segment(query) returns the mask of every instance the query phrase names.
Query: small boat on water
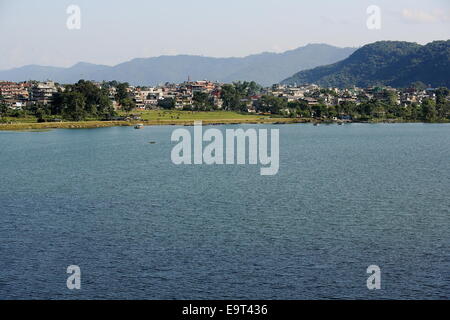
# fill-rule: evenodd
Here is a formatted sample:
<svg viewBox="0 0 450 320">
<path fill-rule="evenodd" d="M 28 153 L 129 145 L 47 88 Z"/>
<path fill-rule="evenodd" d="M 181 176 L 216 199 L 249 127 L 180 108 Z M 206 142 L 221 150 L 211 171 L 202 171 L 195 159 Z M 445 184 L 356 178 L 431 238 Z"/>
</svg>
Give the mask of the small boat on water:
<svg viewBox="0 0 450 320">
<path fill-rule="evenodd" d="M 142 124 L 136 124 L 134 127 L 134 129 L 141 129 L 145 126 Z"/>
<path fill-rule="evenodd" d="M 316 122 L 312 125 L 317 126 L 319 126 L 319 124 L 320 123 Z"/>
</svg>

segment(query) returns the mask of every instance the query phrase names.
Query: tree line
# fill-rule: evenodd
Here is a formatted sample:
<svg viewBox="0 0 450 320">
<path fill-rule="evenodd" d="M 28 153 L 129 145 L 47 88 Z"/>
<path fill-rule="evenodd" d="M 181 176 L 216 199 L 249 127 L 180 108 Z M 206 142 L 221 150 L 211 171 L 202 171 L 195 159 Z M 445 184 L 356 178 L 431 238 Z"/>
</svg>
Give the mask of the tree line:
<svg viewBox="0 0 450 320">
<path fill-rule="evenodd" d="M 246 82 L 248 81 L 238 81 L 231 84 L 224 84 L 221 88 L 220 97 L 223 101 L 222 110 L 230 111 L 247 112 L 247 105 L 245 99 L 260 94 L 263 88 L 254 81 Z M 193 93 L 192 102 L 192 106 L 186 106 L 185 110 L 204 111 L 210 111 L 217 110 L 219 106 L 215 105 L 213 96 L 205 92 L 197 91 Z M 174 98 L 166 98 L 158 101 L 158 106 L 163 109 L 174 109 L 176 105 L 176 102 Z"/>
<path fill-rule="evenodd" d="M 401 119 L 407 121 L 425 121 L 429 122 L 450 120 L 450 103 L 447 98 L 450 92 L 445 87 L 434 90 L 435 99 L 427 98 L 423 99 L 421 103 L 412 103 L 405 105 L 397 105 L 397 96 L 392 91 L 384 90 L 382 99 L 369 99 L 364 95 L 358 96 L 359 104 L 352 101 L 344 101 L 336 105 L 325 104 L 322 93 L 336 97 L 336 92 L 323 88 L 308 95 L 318 100 L 313 105 L 304 100 L 289 101 L 285 98 L 271 95 L 261 95 L 263 88 L 254 82 L 243 82 L 225 84 L 221 88 L 220 97 L 223 101 L 222 110 L 242 112 L 247 112 L 250 103 L 257 112 L 293 117 L 303 117 L 330 118 L 344 115 L 356 120 L 366 121 L 380 119 Z M 110 88 L 115 87 L 115 100 L 124 112 L 129 112 L 135 108 L 135 103 L 130 95 L 128 83 L 121 83 L 116 81 L 104 82 L 101 88 L 89 81 L 81 80 L 75 84 L 67 85 L 54 94 L 51 104 L 44 105 L 37 103 L 26 107 L 22 110 L 8 110 L 5 104 L 0 104 L 0 118 L 7 116 L 22 117 L 29 115 L 35 116 L 40 122 L 51 118 L 60 117 L 66 120 L 77 121 L 94 119 L 109 120 L 117 115 L 110 97 Z M 203 92 L 193 92 L 193 105 L 184 107 L 189 110 L 202 111 L 208 111 L 217 109 L 214 103 L 214 96 Z M 171 98 L 158 100 L 158 106 L 163 109 L 173 109 L 177 106 L 175 99 Z"/>
<path fill-rule="evenodd" d="M 121 105 L 121 109 L 128 112 L 135 108 L 135 104 L 128 91 L 129 83 L 120 83 L 115 81 L 103 83 L 101 88 L 89 81 L 81 80 L 75 84 L 65 85 L 63 89 L 59 88 L 58 92 L 54 93 L 51 102 L 47 104 L 35 103 L 25 107 L 21 110 L 8 110 L 4 104 L 0 104 L 0 116 L 26 117 L 28 115 L 35 116 L 39 123 L 51 118 L 60 117 L 65 120 L 76 121 L 91 119 L 109 120 L 117 115 L 114 109 L 109 90 L 112 86 L 116 88 L 115 100 Z"/>
</svg>

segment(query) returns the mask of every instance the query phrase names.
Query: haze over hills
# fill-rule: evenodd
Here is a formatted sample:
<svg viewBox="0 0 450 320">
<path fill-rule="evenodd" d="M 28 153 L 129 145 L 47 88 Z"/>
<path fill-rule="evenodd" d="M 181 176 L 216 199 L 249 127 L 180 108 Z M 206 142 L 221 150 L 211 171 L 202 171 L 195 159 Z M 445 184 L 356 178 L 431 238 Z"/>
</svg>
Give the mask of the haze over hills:
<svg viewBox="0 0 450 320">
<path fill-rule="evenodd" d="M 80 79 L 100 81 L 105 80 L 115 80 L 129 83 L 133 85 L 155 85 L 160 83 L 171 82 L 178 83 L 187 80 L 188 76 L 194 80 L 208 79 L 213 81 L 230 82 L 241 80 L 254 81 L 265 86 L 277 83 L 299 70 L 303 70 L 336 62 L 346 58 L 356 50 L 355 48 L 340 48 L 324 44 L 311 44 L 281 53 L 262 53 L 240 58 L 217 58 L 189 55 L 164 56 L 149 58 L 139 58 L 113 66 L 99 65 L 81 62 L 69 68 L 51 67 L 32 65 L 0 71 L 0 80 L 18 81 L 33 80 L 38 80 L 42 81 L 50 79 L 60 83 L 74 83 Z"/>
<path fill-rule="evenodd" d="M 297 84 L 314 83 L 326 87 L 347 87 L 355 85 L 361 87 L 365 87 L 373 85 L 388 85 L 394 87 L 407 87 L 413 82 L 420 81 L 434 87 L 446 86 L 450 88 L 450 40 L 445 41 L 436 41 L 423 45 L 415 43 L 396 41 L 381 41 L 366 45 L 356 51 L 344 60 L 333 64 L 299 72 L 281 83 L 286 84 Z"/>
</svg>

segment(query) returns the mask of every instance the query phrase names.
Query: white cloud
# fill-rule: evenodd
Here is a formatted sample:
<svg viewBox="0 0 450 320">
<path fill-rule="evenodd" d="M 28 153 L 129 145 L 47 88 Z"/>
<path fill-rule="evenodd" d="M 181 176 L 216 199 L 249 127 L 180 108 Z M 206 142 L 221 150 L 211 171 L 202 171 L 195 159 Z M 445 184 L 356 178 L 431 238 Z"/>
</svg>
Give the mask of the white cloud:
<svg viewBox="0 0 450 320">
<path fill-rule="evenodd" d="M 410 22 L 417 23 L 429 23 L 450 22 L 450 16 L 448 12 L 439 9 L 427 12 L 427 11 L 411 9 L 406 8 L 402 10 L 402 17 L 406 20 Z"/>
</svg>

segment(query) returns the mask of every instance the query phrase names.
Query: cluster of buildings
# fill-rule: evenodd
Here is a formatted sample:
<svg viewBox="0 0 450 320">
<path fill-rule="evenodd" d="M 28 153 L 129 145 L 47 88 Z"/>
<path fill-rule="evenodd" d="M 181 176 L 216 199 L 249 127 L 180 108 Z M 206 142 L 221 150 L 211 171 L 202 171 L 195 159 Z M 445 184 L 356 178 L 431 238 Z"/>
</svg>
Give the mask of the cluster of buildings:
<svg viewBox="0 0 450 320">
<path fill-rule="evenodd" d="M 20 82 L 0 81 L 0 96 L 1 102 L 5 104 L 12 109 L 20 110 L 21 109 L 28 105 L 35 104 L 47 104 L 51 102 L 54 94 L 58 91 L 58 85 L 52 81 L 42 82 L 37 82 L 33 81 L 27 82 Z"/>
<path fill-rule="evenodd" d="M 153 87 L 137 87 L 131 86 L 127 88 L 130 97 L 133 99 L 138 109 L 150 109 L 157 108 L 159 100 L 170 98 L 174 99 L 177 108 L 181 108 L 193 105 L 194 92 L 202 92 L 207 94 L 212 97 L 211 101 L 219 108 L 223 105 L 220 96 L 220 89 L 222 84 L 208 81 L 189 81 L 179 84 L 169 84 Z M 0 102 L 4 103 L 12 109 L 20 109 L 28 105 L 37 104 L 45 105 L 51 103 L 54 94 L 59 90 L 64 91 L 64 86 L 51 81 L 40 82 L 36 81 L 20 82 L 0 81 Z M 106 84 L 109 91 L 109 96 L 116 108 L 120 108 L 115 98 L 117 89 L 109 83 L 91 82 L 95 85 L 101 88 Z"/>
<path fill-rule="evenodd" d="M 366 100 L 374 99 L 405 106 L 415 103 L 419 104 L 425 99 L 436 99 L 433 89 L 418 90 L 413 88 L 403 89 L 396 89 L 388 87 L 379 87 L 340 89 L 336 88 L 322 88 L 314 84 L 298 86 L 290 86 L 278 84 L 261 90 L 260 94 L 241 98 L 241 102 L 247 106 L 248 112 L 256 112 L 255 107 L 263 94 L 283 98 L 289 102 L 301 101 L 310 105 L 324 104 L 329 106 L 341 104 L 345 102 L 352 102 L 358 104 Z M 206 93 L 212 105 L 218 109 L 222 108 L 221 88 L 224 84 L 204 80 L 206 81 L 188 81 L 178 84 L 168 84 L 152 87 L 131 86 L 127 89 L 130 97 L 134 100 L 137 109 L 156 109 L 160 100 L 172 98 L 177 109 L 189 108 L 195 105 L 194 96 L 196 92 Z M 64 86 L 58 84 L 52 81 L 40 82 L 36 81 L 18 82 L 0 81 L 0 101 L 13 109 L 21 109 L 27 105 L 36 104 L 46 105 L 52 101 L 53 94 L 60 90 L 64 90 Z M 109 95 L 116 109 L 121 108 L 115 100 L 116 88 L 109 83 L 93 82 L 97 86 L 101 88 L 107 84 Z"/>
<path fill-rule="evenodd" d="M 128 88 L 130 96 L 134 101 L 137 109 L 153 109 L 158 108 L 158 101 L 164 99 L 172 98 L 175 103 L 175 108 L 180 109 L 187 107 L 191 107 L 195 104 L 193 100 L 195 92 L 201 92 L 207 94 L 211 99 L 212 104 L 218 108 L 222 107 L 223 102 L 221 98 L 221 88 L 222 84 L 204 80 L 206 81 L 189 81 L 179 84 L 167 84 L 155 87 L 130 87 Z M 114 96 L 115 88 L 110 88 L 111 96 Z"/>
<path fill-rule="evenodd" d="M 436 96 L 433 88 L 421 90 L 416 88 L 398 89 L 390 87 L 373 87 L 363 88 L 355 87 L 346 89 L 332 88 L 323 88 L 314 84 L 295 86 L 291 86 L 276 84 L 271 87 L 263 88 L 258 94 L 241 98 L 241 102 L 247 106 L 248 112 L 256 112 L 257 103 L 263 95 L 273 96 L 283 98 L 288 102 L 300 101 L 312 106 L 313 105 L 323 104 L 327 106 L 335 106 L 347 102 L 351 102 L 357 104 L 373 99 L 401 106 L 407 106 L 413 103 L 421 104 L 424 99 L 430 99 L 435 100 Z M 180 109 L 192 107 L 195 103 L 193 100 L 195 92 L 200 92 L 208 94 L 212 105 L 218 109 L 222 109 L 223 101 L 221 97 L 223 83 L 206 81 L 189 81 L 178 84 L 169 84 L 153 87 L 128 87 L 129 93 L 135 102 L 138 109 L 153 109 L 158 108 L 158 101 L 162 99 L 172 98 L 175 102 L 175 108 Z M 115 87 L 110 87 L 110 96 L 114 101 L 115 91 Z M 116 101 L 112 102 L 117 106 Z M 96 84 L 101 86 L 101 83 Z"/>
<path fill-rule="evenodd" d="M 372 87 L 362 88 L 356 87 L 344 89 L 334 88 L 322 88 L 314 84 L 299 86 L 277 85 L 268 88 L 266 94 L 285 98 L 288 102 L 299 101 L 305 102 L 309 105 L 314 105 L 323 104 L 329 106 L 335 106 L 347 102 L 358 104 L 372 99 L 402 106 L 407 106 L 413 103 L 421 104 L 424 99 L 430 99 L 435 100 L 436 96 L 433 88 L 430 88 L 422 90 L 414 88 L 398 89 L 386 86 L 380 87 Z"/>
</svg>

